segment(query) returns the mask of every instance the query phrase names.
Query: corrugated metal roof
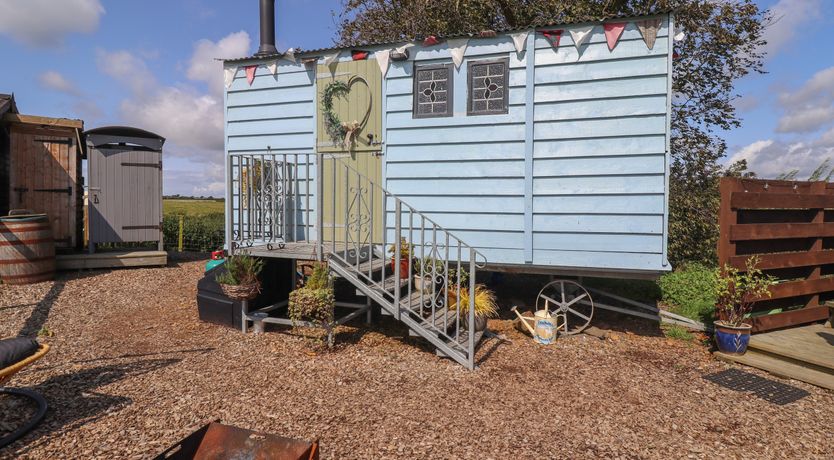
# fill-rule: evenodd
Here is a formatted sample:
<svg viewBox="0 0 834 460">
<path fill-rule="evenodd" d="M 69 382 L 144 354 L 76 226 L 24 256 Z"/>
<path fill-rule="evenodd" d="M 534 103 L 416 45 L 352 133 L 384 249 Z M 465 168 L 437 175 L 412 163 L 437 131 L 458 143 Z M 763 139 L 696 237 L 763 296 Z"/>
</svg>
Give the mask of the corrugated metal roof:
<svg viewBox="0 0 834 460">
<path fill-rule="evenodd" d="M 522 28 L 511 28 L 495 30 L 497 34 L 504 35 L 509 33 L 527 30 L 534 28 L 555 27 L 567 26 L 592 23 L 601 23 L 612 20 L 635 19 L 641 19 L 661 15 L 666 15 L 675 11 L 671 9 L 658 11 L 641 15 L 616 15 L 597 18 L 588 18 L 576 21 L 560 23 L 553 23 L 531 24 Z M 369 43 L 364 43 L 351 46 L 338 46 L 306 50 L 295 53 L 295 58 L 311 57 L 317 54 L 328 52 L 366 47 L 372 47 L 410 43 L 406 40 Z M 264 56 L 253 55 L 239 58 L 222 59 L 222 61 L 231 63 L 256 60 L 272 60 L 284 57 L 285 53 L 278 53 Z M 444 39 L 449 39 L 465 37 L 470 37 L 475 39 L 479 38 L 477 33 L 471 33 L 467 34 L 462 34 L 443 36 Z M 410 42 L 420 41 L 415 39 Z"/>
</svg>

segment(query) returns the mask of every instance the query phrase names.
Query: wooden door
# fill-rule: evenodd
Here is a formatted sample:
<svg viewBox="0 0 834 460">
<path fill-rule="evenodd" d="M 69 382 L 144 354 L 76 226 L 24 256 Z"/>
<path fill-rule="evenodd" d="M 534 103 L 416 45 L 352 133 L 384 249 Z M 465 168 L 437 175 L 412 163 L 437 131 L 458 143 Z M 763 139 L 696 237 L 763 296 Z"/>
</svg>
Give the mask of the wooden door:
<svg viewBox="0 0 834 460">
<path fill-rule="evenodd" d="M 89 199 L 90 221 L 90 243 L 113 242 L 133 242 L 158 241 L 160 237 L 162 214 L 160 194 L 162 164 L 161 163 L 161 152 L 138 150 L 127 147 L 115 148 L 91 148 L 89 154 L 90 195 Z"/>
<path fill-rule="evenodd" d="M 11 154 L 10 177 L 10 209 L 26 209 L 38 213 L 48 214 L 57 248 L 73 248 L 76 244 L 76 199 L 78 171 L 79 165 L 76 139 L 66 131 L 17 126 L 12 126 L 10 150 Z"/>
<path fill-rule="evenodd" d="M 323 156 L 323 220 L 324 240 L 331 241 L 335 237 L 336 241 L 362 245 L 382 242 L 383 201 L 381 192 L 382 180 L 382 77 L 376 60 L 361 60 L 335 63 L 329 66 L 319 65 L 317 72 L 317 152 Z M 328 102 L 332 105 L 331 111 L 340 122 L 346 122 L 356 129 L 347 141 L 341 136 L 333 136 L 333 130 L 328 128 L 328 116 L 325 106 Z M 329 101 L 325 100 L 334 82 L 339 82 L 347 86 L 347 93 L 339 92 Z M 345 227 L 351 230 L 346 234 Z"/>
</svg>

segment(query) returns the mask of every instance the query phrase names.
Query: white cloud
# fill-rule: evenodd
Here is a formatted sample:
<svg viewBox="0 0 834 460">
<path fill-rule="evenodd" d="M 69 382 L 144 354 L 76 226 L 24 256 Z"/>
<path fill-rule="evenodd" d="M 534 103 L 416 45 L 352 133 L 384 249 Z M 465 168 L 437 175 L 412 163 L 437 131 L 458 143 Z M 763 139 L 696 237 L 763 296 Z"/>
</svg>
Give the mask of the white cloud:
<svg viewBox="0 0 834 460">
<path fill-rule="evenodd" d="M 142 59 L 127 51 L 123 50 L 110 52 L 105 50 L 99 49 L 97 52 L 96 63 L 99 70 L 128 86 L 135 95 L 144 95 L 151 91 L 157 85 L 157 81 Z"/>
<path fill-rule="evenodd" d="M 223 90 L 223 71 L 222 62 L 215 60 L 220 59 L 239 57 L 247 55 L 250 47 L 251 41 L 247 32 L 241 31 L 229 35 L 216 42 L 204 39 L 197 42 L 194 47 L 194 52 L 190 60 L 186 74 L 189 79 L 196 81 L 205 81 L 208 85 L 209 91 L 213 94 L 221 95 Z"/>
<path fill-rule="evenodd" d="M 813 107 L 796 109 L 791 111 L 780 119 L 776 131 L 788 133 L 804 133 L 813 132 L 833 121 L 834 121 L 834 105 L 827 107 Z"/>
<path fill-rule="evenodd" d="M 830 67 L 817 72 L 808 80 L 803 84 L 801 88 L 793 92 L 787 92 L 780 94 L 779 99 L 780 104 L 786 107 L 818 106 L 830 104 L 834 102 L 834 67 Z"/>
<path fill-rule="evenodd" d="M 223 167 L 223 64 L 215 59 L 245 55 L 249 51 L 250 36 L 244 31 L 231 34 L 217 41 L 201 40 L 196 43 L 185 70 L 185 76 L 189 81 L 171 85 L 162 85 L 153 75 L 141 57 L 129 51 L 99 51 L 97 62 L 101 71 L 111 76 L 129 89 L 131 95 L 120 103 L 120 117 L 128 124 L 154 132 L 168 139 L 165 150 L 166 157 L 175 157 L 177 162 L 187 162 L 192 169 L 177 168 L 165 171 L 166 193 L 222 196 L 224 186 Z M 207 85 L 209 91 L 201 90 L 202 82 Z"/>
<path fill-rule="evenodd" d="M 106 13 L 99 0 L 1 0 L 0 5 L 0 32 L 28 45 L 40 47 L 48 47 L 60 45 L 66 36 L 73 33 L 91 33 L 97 30 L 101 16 Z"/>
<path fill-rule="evenodd" d="M 769 10 L 773 13 L 774 22 L 765 30 L 764 36 L 767 41 L 766 50 L 769 56 L 773 56 L 790 45 L 797 36 L 797 32 L 802 30 L 803 24 L 815 20 L 821 16 L 821 0 L 781 0 Z"/>
<path fill-rule="evenodd" d="M 757 141 L 742 148 L 728 159 L 729 163 L 743 159 L 747 160 L 748 168 L 753 171 L 759 176 L 765 178 L 773 178 L 781 174 L 795 170 L 799 170 L 797 177 L 803 179 L 807 178 L 826 158 L 834 159 L 834 132 L 827 140 L 825 135 L 811 142 L 797 142 L 791 143 L 774 140 Z"/>
<path fill-rule="evenodd" d="M 45 88 L 73 96 L 80 96 L 80 92 L 76 86 L 60 73 L 53 70 L 42 73 L 38 78 L 39 83 Z"/>
<path fill-rule="evenodd" d="M 157 133 L 181 147 L 211 150 L 215 152 L 224 150 L 222 101 L 208 94 L 202 94 L 189 87 L 164 87 L 156 90 L 151 96 L 143 98 L 135 98 L 123 101 L 120 107 L 122 117 L 131 124 Z M 220 160 L 214 154 L 211 159 Z"/>
<path fill-rule="evenodd" d="M 805 133 L 814 132 L 834 122 L 834 66 L 819 71 L 812 76 L 799 88 L 793 91 L 784 91 L 779 96 L 779 104 L 785 112 L 780 119 L 776 131 L 786 133 Z"/>
</svg>

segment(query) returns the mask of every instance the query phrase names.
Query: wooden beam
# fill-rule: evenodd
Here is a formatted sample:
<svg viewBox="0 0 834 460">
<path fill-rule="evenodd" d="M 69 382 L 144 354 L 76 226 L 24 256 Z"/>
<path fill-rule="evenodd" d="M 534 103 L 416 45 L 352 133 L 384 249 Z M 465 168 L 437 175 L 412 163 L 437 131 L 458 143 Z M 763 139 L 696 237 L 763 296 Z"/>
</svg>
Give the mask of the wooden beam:
<svg viewBox="0 0 834 460">
<path fill-rule="evenodd" d="M 810 238 L 829 237 L 834 236 L 834 223 L 775 223 L 773 224 L 742 224 L 732 225 L 730 229 L 730 239 L 733 241 L 779 239 Z"/>
<path fill-rule="evenodd" d="M 730 201 L 732 209 L 805 209 L 834 208 L 834 195 L 830 194 L 808 194 L 786 193 L 756 193 L 734 192 Z"/>
<path fill-rule="evenodd" d="M 771 297 L 763 297 L 757 300 L 781 299 L 785 298 L 816 294 L 830 291 L 834 291 L 834 277 L 828 277 L 812 280 L 803 280 L 783 282 L 770 287 Z"/>
<path fill-rule="evenodd" d="M 818 250 L 820 251 L 802 252 L 792 252 L 769 254 L 757 254 L 759 261 L 757 268 L 762 270 L 777 269 L 788 267 L 798 267 L 830 264 L 834 264 L 834 250 Z M 746 269 L 746 262 L 750 255 L 730 257 L 729 264 L 734 267 L 741 270 Z"/>
<path fill-rule="evenodd" d="M 30 115 L 12 114 L 8 113 L 2 116 L 3 121 L 14 123 L 31 124 L 79 129 L 83 130 L 83 121 L 81 120 L 61 118 L 54 118 Z"/>
<path fill-rule="evenodd" d="M 822 321 L 828 318 L 828 307 L 824 306 L 820 307 L 809 307 L 791 311 L 755 317 L 751 318 L 752 330 L 753 333 L 761 332 L 814 322 Z"/>
</svg>

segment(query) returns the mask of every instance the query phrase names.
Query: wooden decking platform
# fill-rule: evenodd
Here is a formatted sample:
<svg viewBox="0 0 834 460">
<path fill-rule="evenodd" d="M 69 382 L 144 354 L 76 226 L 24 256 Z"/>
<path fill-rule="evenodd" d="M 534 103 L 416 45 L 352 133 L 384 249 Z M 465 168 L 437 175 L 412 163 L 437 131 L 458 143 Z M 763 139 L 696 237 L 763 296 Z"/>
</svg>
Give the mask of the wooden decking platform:
<svg viewBox="0 0 834 460">
<path fill-rule="evenodd" d="M 136 250 L 132 251 L 114 251 L 110 252 L 67 254 L 60 254 L 56 256 L 57 270 L 69 270 L 90 269 L 162 266 L 167 265 L 167 252 L 154 250 Z"/>
<path fill-rule="evenodd" d="M 834 329 L 821 324 L 814 324 L 806 326 L 752 335 L 747 354 L 740 356 L 736 356 L 715 352 L 716 357 L 724 361 L 740 363 L 765 370 L 777 376 L 799 380 L 832 390 L 834 390 Z"/>
<path fill-rule="evenodd" d="M 316 260 L 317 243 L 314 241 L 303 241 L 301 242 L 291 242 L 280 244 L 274 243 L 270 246 L 261 244 L 248 247 L 242 246 L 236 249 L 237 251 L 258 257 L 271 258 L 278 258 L 304 260 Z M 323 246 L 323 257 L 327 257 L 333 251 L 333 247 L 332 243 L 326 242 Z M 336 243 L 336 252 L 343 252 L 345 247 L 344 243 Z"/>
</svg>

